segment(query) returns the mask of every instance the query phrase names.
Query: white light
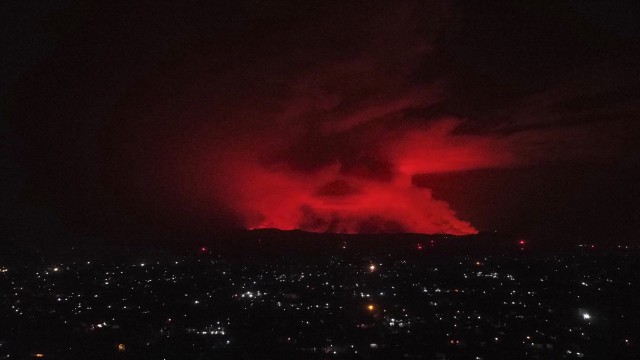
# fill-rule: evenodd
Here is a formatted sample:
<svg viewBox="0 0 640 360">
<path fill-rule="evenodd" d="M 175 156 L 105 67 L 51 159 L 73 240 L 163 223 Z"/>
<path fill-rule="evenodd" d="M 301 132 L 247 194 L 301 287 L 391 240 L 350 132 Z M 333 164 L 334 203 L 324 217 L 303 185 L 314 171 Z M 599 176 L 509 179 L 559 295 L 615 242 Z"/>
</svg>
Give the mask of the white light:
<svg viewBox="0 0 640 360">
<path fill-rule="evenodd" d="M 592 318 L 591 317 L 590 314 L 586 313 L 585 313 L 582 315 L 584 320 L 588 320 Z"/>
</svg>

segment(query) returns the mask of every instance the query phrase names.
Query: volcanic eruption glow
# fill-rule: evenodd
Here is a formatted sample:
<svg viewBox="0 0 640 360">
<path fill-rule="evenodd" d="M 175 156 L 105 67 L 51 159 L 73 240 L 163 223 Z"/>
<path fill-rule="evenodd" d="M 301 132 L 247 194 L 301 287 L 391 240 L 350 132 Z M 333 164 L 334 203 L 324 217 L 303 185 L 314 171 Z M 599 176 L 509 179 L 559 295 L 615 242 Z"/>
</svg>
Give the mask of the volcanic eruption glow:
<svg viewBox="0 0 640 360">
<path fill-rule="evenodd" d="M 494 112 L 480 111 L 477 118 L 451 95 L 459 90 L 455 77 L 448 80 L 446 68 L 438 60 L 436 36 L 447 27 L 432 21 L 421 33 L 416 31 L 416 24 L 426 25 L 424 15 L 446 20 L 447 8 L 434 7 L 423 13 L 393 6 L 366 17 L 357 26 L 365 31 L 347 34 L 321 16 L 316 26 L 298 25 L 314 39 L 318 33 L 327 35 L 325 46 L 347 39 L 342 53 L 328 52 L 322 42 L 301 44 L 291 31 L 275 32 L 270 39 L 246 43 L 235 50 L 235 41 L 214 46 L 206 56 L 176 60 L 177 64 L 151 70 L 129 92 L 111 126 L 113 148 L 110 163 L 124 203 L 137 205 L 156 222 L 177 224 L 178 228 L 263 228 L 296 229 L 317 232 L 361 233 L 402 232 L 469 234 L 478 231 L 468 220 L 481 224 L 487 198 L 462 199 L 474 208 L 461 217 L 448 201 L 460 207 L 460 194 L 439 190 L 438 184 L 423 180 L 433 173 L 464 178 L 467 174 L 555 163 L 568 163 L 578 159 L 609 158 L 615 150 L 600 133 L 623 133 L 608 124 L 549 126 L 559 116 L 551 105 L 563 98 L 552 93 L 539 94 Z M 492 100 L 483 96 L 478 103 Z M 284 46 L 260 46 L 264 43 Z"/>
<path fill-rule="evenodd" d="M 13 43 L 2 110 L 3 187 L 10 231 L 28 238 L 122 238 L 143 238 L 169 241 L 258 228 L 299 229 L 316 232 L 371 233 L 407 232 L 469 234 L 481 228 L 535 238 L 549 232 L 610 239 L 638 232 L 637 175 L 640 131 L 637 41 L 633 31 L 622 35 L 623 21 L 613 21 L 611 29 L 586 24 L 602 15 L 595 7 L 589 17 L 575 6 L 552 6 L 548 15 L 539 7 L 422 0 L 373 2 L 281 1 L 237 1 L 193 7 L 181 2 L 158 3 L 151 12 L 144 3 L 129 2 L 126 11 L 111 2 L 90 1 L 91 6 L 45 6 L 27 22 L 12 16 L 28 28 Z M 579 22 L 567 27 L 566 18 Z M 70 24 L 66 30 L 54 24 Z"/>
<path fill-rule="evenodd" d="M 449 119 L 443 119 L 419 130 L 413 129 L 377 137 L 369 155 L 357 158 L 354 165 L 348 160 L 352 154 L 340 154 L 327 163 L 312 169 L 300 169 L 283 160 L 264 161 L 264 153 L 254 141 L 240 141 L 238 145 L 228 148 L 222 161 L 216 163 L 215 187 L 223 203 L 227 204 L 238 214 L 247 228 L 261 228 L 298 229 L 315 232 L 359 233 L 402 232 L 464 234 L 476 233 L 476 229 L 468 222 L 458 218 L 454 210 L 443 200 L 434 198 L 430 189 L 413 184 L 412 177 L 418 174 L 459 171 L 509 165 L 513 160 L 504 150 L 504 145 L 498 139 L 452 134 L 459 122 Z M 372 144 L 359 144 L 356 148 L 368 147 Z"/>
</svg>

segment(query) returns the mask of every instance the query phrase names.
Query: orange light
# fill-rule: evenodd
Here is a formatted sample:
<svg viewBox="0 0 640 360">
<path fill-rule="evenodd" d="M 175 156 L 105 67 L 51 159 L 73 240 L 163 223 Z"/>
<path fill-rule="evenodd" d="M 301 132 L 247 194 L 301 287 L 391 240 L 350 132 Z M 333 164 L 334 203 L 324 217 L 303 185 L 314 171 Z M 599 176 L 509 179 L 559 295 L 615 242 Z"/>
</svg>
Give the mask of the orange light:
<svg viewBox="0 0 640 360">
<path fill-rule="evenodd" d="M 33 355 L 35 356 L 33 357 L 39 358 L 43 358 L 45 355 L 41 353 L 37 353 Z"/>
<path fill-rule="evenodd" d="M 369 311 L 373 311 L 375 308 L 375 306 L 371 304 L 367 306 L 367 308 Z"/>
<path fill-rule="evenodd" d="M 126 345 L 121 343 L 117 345 L 117 350 L 120 352 L 124 352 L 126 349 Z"/>
</svg>

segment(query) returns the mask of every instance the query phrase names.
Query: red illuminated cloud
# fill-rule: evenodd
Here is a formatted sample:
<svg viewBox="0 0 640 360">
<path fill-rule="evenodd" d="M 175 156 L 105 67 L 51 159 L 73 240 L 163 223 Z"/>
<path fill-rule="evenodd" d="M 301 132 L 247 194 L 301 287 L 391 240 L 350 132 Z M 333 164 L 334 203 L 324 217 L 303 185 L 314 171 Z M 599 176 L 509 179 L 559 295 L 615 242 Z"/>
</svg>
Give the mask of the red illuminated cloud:
<svg viewBox="0 0 640 360">
<path fill-rule="evenodd" d="M 62 31 L 55 51 L 17 72 L 8 99 L 9 143 L 10 185 L 17 188 L 18 214 L 42 208 L 57 210 L 52 223 L 76 224 L 88 234 L 119 232 L 208 234 L 217 229 L 270 227 L 338 232 L 413 232 L 466 234 L 476 232 L 474 225 L 505 229 L 566 223 L 568 227 L 614 216 L 601 209 L 613 209 L 622 228 L 633 222 L 635 186 L 622 186 L 638 164 L 639 108 L 635 56 L 622 38 L 604 55 L 575 34 L 554 35 L 564 24 L 543 27 L 548 41 L 541 41 L 534 26 L 504 37 L 495 30 L 537 22 L 541 13 L 521 17 L 522 9 L 499 6 L 509 26 L 484 26 L 497 18 L 460 2 L 423 0 L 419 1 L 240 1 L 208 8 L 182 7 L 183 2 L 170 2 L 151 11 L 133 1 L 126 11 L 117 11 L 96 1 L 94 6 L 67 9 L 58 14 L 83 31 Z M 623 167 L 620 174 L 602 174 L 573 189 L 573 180 L 579 172 L 566 164 L 598 170 L 592 163 Z M 523 186 L 526 173 L 538 178 L 537 186 Z M 527 169 L 510 176 L 502 167 Z M 487 210 L 486 201 L 495 202 L 493 213 Z M 31 223 L 42 223 L 38 210 Z M 607 192 L 615 187 L 618 201 Z M 530 214 L 544 212 L 539 221 Z"/>
<path fill-rule="evenodd" d="M 319 232 L 366 233 L 377 232 L 400 232 L 404 231 L 430 233 L 443 232 L 457 234 L 474 233 L 475 229 L 467 222 L 457 219 L 453 210 L 444 202 L 432 198 L 429 190 L 412 186 L 410 182 L 400 178 L 390 182 L 383 182 L 341 175 L 337 164 L 312 173 L 302 173 L 287 169 L 268 169 L 255 162 L 251 163 L 247 162 L 243 169 L 238 170 L 238 176 L 225 201 L 232 204 L 234 209 L 242 214 L 246 226 L 250 228 L 273 227 L 283 229 L 300 229 Z"/>
<path fill-rule="evenodd" d="M 407 86 L 403 68 L 377 80 L 371 78 L 383 70 L 373 61 L 354 61 L 312 70 L 310 74 L 290 81 L 272 102 L 259 108 L 232 109 L 230 120 L 242 124 L 251 119 L 258 125 L 210 146 L 213 156 L 200 161 L 198 174 L 204 174 L 209 194 L 198 193 L 199 197 L 213 197 L 236 213 L 246 228 L 300 229 L 317 232 L 363 233 L 402 232 L 467 234 L 477 232 L 473 225 L 457 216 L 445 199 L 434 199 L 430 189 L 417 186 L 411 181 L 414 175 L 427 173 L 460 172 L 469 170 L 511 166 L 517 164 L 509 137 L 490 135 L 473 135 L 455 133 L 463 121 L 452 117 L 429 120 L 406 118 L 407 109 L 428 107 L 442 100 L 438 83 Z M 197 143 L 211 142 L 204 135 Z"/>
<path fill-rule="evenodd" d="M 247 228 L 266 228 L 297 229 L 318 232 L 360 233 L 403 232 L 467 234 L 477 232 L 470 223 L 457 217 L 455 211 L 442 199 L 434 199 L 429 189 L 415 186 L 412 182 L 413 175 L 425 173 L 450 172 L 512 165 L 515 161 L 506 148 L 507 142 L 493 137 L 474 135 L 457 135 L 453 133 L 460 121 L 453 119 L 442 119 L 425 126 L 407 128 L 386 133 L 375 130 L 357 130 L 365 133 L 369 143 L 360 143 L 359 136 L 352 134 L 347 137 L 357 143 L 349 145 L 356 150 L 366 148 L 371 155 L 365 158 L 336 151 L 332 162 L 324 162 L 313 168 L 297 168 L 289 163 L 286 157 L 265 162 L 265 154 L 279 153 L 277 147 L 295 143 L 295 139 L 267 141 L 263 145 L 249 137 L 226 149 L 222 161 L 216 162 L 215 189 L 221 190 L 222 201 L 233 209 L 241 218 Z M 329 140 L 318 150 L 332 151 L 330 146 L 341 143 Z M 381 118 L 373 111 L 362 122 L 376 121 Z M 372 161 L 385 165 L 378 169 L 370 165 Z M 305 147 L 298 144 L 295 148 L 304 153 Z M 386 176 L 375 174 L 378 170 L 384 172 Z M 361 166 L 368 171 L 357 171 Z M 353 162 L 347 167 L 343 162 Z"/>
<path fill-rule="evenodd" d="M 439 33 L 436 19 L 446 18 L 446 8 L 434 13 L 434 27 L 427 26 L 420 35 L 412 24 L 423 24 L 426 13 L 416 14 L 411 7 L 394 7 L 394 11 L 380 10 L 379 17 L 363 19 L 360 29 L 339 55 L 309 43 L 305 53 L 297 39 L 290 44 L 297 51 L 268 51 L 262 56 L 256 55 L 231 66 L 232 71 L 205 78 L 189 100 L 182 111 L 176 111 L 174 121 L 190 125 L 178 144 L 189 144 L 177 154 L 169 155 L 175 173 L 170 176 L 178 183 L 177 200 L 189 204 L 220 204 L 234 213 L 246 228 L 273 228 L 352 233 L 383 232 L 408 232 L 465 234 L 477 232 L 472 224 L 458 216 L 445 199 L 433 197 L 430 189 L 416 185 L 412 179 L 417 175 L 533 165 L 551 159 L 570 160 L 599 148 L 590 143 L 592 129 L 540 127 L 539 121 L 550 118 L 544 109 L 533 106 L 522 113 L 490 114 L 481 120 L 448 116 L 437 106 L 447 101 L 446 76 L 438 77 L 438 68 L 427 69 L 433 62 L 427 61 L 435 50 L 430 41 Z M 325 27 L 332 43 L 351 35 L 335 29 L 332 22 Z M 272 44 L 286 44 L 290 34 L 277 32 Z M 255 48 L 247 47 L 247 54 L 254 54 Z"/>
<path fill-rule="evenodd" d="M 469 121 L 450 116 L 426 119 L 407 115 L 409 109 L 429 107 L 443 100 L 437 84 L 406 85 L 402 76 L 390 76 L 381 83 L 362 78 L 362 69 L 349 63 L 314 70 L 310 76 L 292 80 L 275 97 L 247 92 L 245 108 L 234 104 L 224 113 L 229 123 L 241 130 L 221 137 L 219 127 L 212 128 L 188 139 L 194 148 L 181 157 L 197 164 L 194 176 L 187 177 L 183 184 L 199 202 L 214 199 L 232 211 L 246 228 L 299 229 L 318 232 L 360 233 L 403 232 L 467 234 L 478 231 L 471 223 L 458 217 L 445 198 L 433 198 L 431 190 L 414 183 L 413 178 L 419 174 L 458 173 L 474 170 L 533 165 L 554 157 L 571 159 L 577 156 L 588 135 L 576 136 L 576 131 L 568 128 L 535 129 L 520 131 L 462 131 Z M 364 68 L 373 73 L 380 70 L 373 66 Z M 569 140 L 576 142 L 574 146 L 566 146 Z M 344 84 L 359 84 L 355 89 Z"/>
<path fill-rule="evenodd" d="M 386 153 L 392 158 L 397 170 L 401 174 L 410 176 L 415 174 L 451 172 L 508 166 L 515 164 L 517 160 L 510 150 L 508 142 L 499 137 L 484 135 L 452 134 L 461 121 L 453 118 L 439 120 L 425 128 L 408 130 L 392 141 L 384 147 Z"/>
</svg>

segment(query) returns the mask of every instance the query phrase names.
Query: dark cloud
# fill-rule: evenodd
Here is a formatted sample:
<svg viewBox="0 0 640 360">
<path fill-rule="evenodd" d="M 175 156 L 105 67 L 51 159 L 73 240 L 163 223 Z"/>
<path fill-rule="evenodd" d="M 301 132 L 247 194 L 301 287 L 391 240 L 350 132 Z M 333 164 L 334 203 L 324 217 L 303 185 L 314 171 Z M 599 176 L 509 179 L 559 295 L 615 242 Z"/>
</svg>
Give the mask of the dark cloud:
<svg viewBox="0 0 640 360">
<path fill-rule="evenodd" d="M 318 196 L 339 197 L 348 196 L 357 194 L 359 191 L 355 188 L 349 185 L 346 181 L 342 180 L 335 180 L 324 185 L 320 187 L 317 193 Z"/>
</svg>

